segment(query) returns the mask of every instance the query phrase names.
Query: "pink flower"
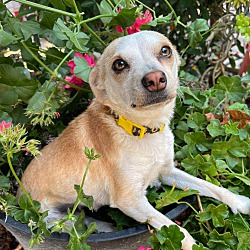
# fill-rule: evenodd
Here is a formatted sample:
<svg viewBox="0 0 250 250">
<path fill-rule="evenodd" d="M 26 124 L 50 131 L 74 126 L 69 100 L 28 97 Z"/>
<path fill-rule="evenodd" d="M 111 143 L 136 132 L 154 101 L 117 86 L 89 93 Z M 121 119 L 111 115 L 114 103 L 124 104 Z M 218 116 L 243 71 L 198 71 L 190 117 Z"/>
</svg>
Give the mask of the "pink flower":
<svg viewBox="0 0 250 250">
<path fill-rule="evenodd" d="M 151 12 L 148 10 L 145 11 L 145 12 L 140 15 L 142 16 L 137 17 L 134 24 L 131 26 L 126 28 L 128 34 L 132 34 L 140 31 L 140 27 L 144 24 L 146 24 L 152 21 L 153 19 Z M 124 31 L 122 27 L 116 25 L 115 27 L 117 32 L 122 33 Z"/>
<path fill-rule="evenodd" d="M 148 247 L 146 248 L 142 246 L 141 246 L 137 249 L 140 250 L 154 250 L 150 247 Z"/>
<path fill-rule="evenodd" d="M 75 85 L 80 87 L 84 85 L 85 83 L 82 79 L 77 77 L 74 73 L 74 69 L 76 65 L 75 66 L 74 58 L 67 63 L 68 66 L 70 66 L 70 72 L 74 75 L 70 76 L 66 76 L 65 79 L 65 80 Z M 74 57 L 81 57 L 85 59 L 89 66 L 93 66 L 92 67 L 96 65 L 96 62 L 94 61 L 94 57 L 93 55 L 89 56 L 88 54 L 81 55 L 83 54 L 76 52 L 78 53 L 75 53 Z M 70 89 L 68 88 L 73 88 L 70 85 L 66 84 L 65 88 Z"/>
<path fill-rule="evenodd" d="M 2 121 L 0 124 L 0 132 L 3 132 L 4 130 L 9 128 L 12 124 L 11 122 L 6 123 L 6 121 Z"/>
<path fill-rule="evenodd" d="M 71 76 L 67 76 L 66 75 L 65 80 L 75 85 L 80 87 L 84 85 L 86 83 L 80 78 L 79 78 L 74 74 Z M 73 88 L 73 87 L 67 84 L 66 83 L 65 88 L 68 89 Z"/>
</svg>

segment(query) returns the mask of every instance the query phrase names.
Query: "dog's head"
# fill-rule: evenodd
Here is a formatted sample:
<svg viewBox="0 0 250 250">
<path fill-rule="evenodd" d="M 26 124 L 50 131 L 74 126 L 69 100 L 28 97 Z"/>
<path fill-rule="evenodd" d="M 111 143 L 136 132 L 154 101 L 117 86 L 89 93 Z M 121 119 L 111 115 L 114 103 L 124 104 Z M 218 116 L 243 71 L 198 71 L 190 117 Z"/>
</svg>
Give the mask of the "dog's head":
<svg viewBox="0 0 250 250">
<path fill-rule="evenodd" d="M 177 52 L 169 40 L 161 34 L 151 31 L 142 31 L 137 33 L 116 39 L 107 47 L 90 75 L 90 85 L 98 101 L 108 105 L 112 108 L 117 107 L 122 107 L 126 109 L 152 109 L 155 107 L 164 106 L 175 99 L 178 85 L 178 73 L 179 57 Z"/>
</svg>

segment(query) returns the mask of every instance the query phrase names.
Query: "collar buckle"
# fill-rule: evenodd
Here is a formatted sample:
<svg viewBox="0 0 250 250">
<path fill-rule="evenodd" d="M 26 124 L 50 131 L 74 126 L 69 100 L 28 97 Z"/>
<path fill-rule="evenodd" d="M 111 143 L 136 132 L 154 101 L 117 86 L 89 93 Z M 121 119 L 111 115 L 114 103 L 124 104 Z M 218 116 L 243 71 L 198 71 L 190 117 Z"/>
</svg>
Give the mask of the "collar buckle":
<svg viewBox="0 0 250 250">
<path fill-rule="evenodd" d="M 147 130 L 145 127 L 134 123 L 131 121 L 119 115 L 118 117 L 117 124 L 122 127 L 123 127 L 126 132 L 131 135 L 136 136 L 140 138 L 143 138 Z"/>
</svg>

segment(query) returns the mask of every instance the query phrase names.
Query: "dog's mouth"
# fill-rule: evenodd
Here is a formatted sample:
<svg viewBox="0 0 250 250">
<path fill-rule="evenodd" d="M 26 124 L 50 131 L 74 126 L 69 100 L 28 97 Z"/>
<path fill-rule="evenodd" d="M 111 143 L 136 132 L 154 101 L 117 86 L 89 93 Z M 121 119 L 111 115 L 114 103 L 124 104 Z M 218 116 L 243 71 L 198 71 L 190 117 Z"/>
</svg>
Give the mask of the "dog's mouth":
<svg viewBox="0 0 250 250">
<path fill-rule="evenodd" d="M 145 108 L 143 107 L 163 106 L 172 101 L 176 96 L 177 95 L 170 95 L 172 96 L 166 95 L 162 96 L 161 96 L 153 98 L 148 98 L 143 104 L 139 104 L 133 103 L 132 102 L 131 107 L 135 108 L 138 107 Z"/>
</svg>

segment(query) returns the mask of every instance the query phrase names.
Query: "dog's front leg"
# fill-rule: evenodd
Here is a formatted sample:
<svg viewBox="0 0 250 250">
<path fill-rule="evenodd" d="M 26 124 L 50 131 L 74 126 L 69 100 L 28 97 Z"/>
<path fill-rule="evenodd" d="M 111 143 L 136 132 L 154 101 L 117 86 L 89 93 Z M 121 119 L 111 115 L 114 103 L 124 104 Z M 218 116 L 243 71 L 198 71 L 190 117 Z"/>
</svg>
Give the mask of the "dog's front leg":
<svg viewBox="0 0 250 250">
<path fill-rule="evenodd" d="M 120 194 L 119 196 L 124 198 L 122 199 L 118 199 L 115 203 L 115 207 L 119 208 L 119 209 L 132 218 L 138 221 L 143 223 L 147 222 L 148 223 L 155 228 L 161 229 L 160 228 L 165 225 L 168 226 L 172 225 L 176 225 L 175 223 L 159 212 L 149 203 L 145 195 L 138 196 L 138 193 L 133 193 L 133 194 L 132 198 L 131 195 L 129 200 L 126 194 Z M 195 240 L 192 237 L 185 229 L 180 227 L 180 230 L 184 233 L 185 237 L 182 241 L 182 249 L 185 250 L 191 250 L 193 245 L 195 244 Z"/>
<path fill-rule="evenodd" d="M 214 198 L 228 205 L 231 209 L 234 214 L 238 211 L 244 214 L 250 214 L 250 199 L 244 196 L 238 195 L 231 192 L 223 187 L 219 187 L 213 184 L 193 176 L 185 172 L 173 167 L 170 168 L 167 173 L 162 174 L 162 182 L 168 185 L 175 183 L 177 188 L 184 189 L 191 189 L 199 191 L 200 195 Z"/>
</svg>

